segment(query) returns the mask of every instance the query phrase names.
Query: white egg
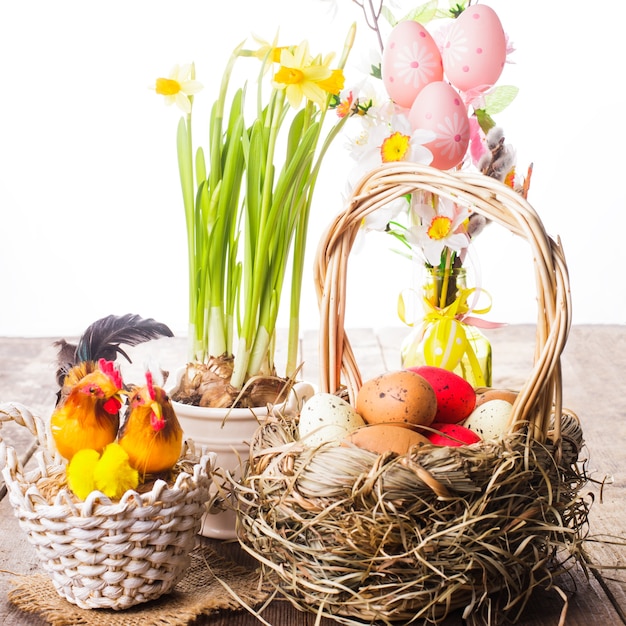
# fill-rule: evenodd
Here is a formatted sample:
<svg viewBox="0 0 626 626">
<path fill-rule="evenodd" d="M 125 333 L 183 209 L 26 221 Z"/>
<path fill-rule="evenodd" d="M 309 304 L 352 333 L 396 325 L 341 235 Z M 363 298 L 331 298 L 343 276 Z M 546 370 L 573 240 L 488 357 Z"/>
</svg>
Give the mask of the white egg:
<svg viewBox="0 0 626 626">
<path fill-rule="evenodd" d="M 494 439 L 503 435 L 508 429 L 510 416 L 511 416 L 513 405 L 508 401 L 499 399 L 495 399 L 486 402 L 474 410 L 467 419 L 463 422 L 463 426 L 473 431 L 477 434 L 484 440 Z"/>
<path fill-rule="evenodd" d="M 327 443 L 333 443 L 337 445 L 352 431 L 364 425 L 364 421 L 349 403 L 335 395 L 327 393 L 316 393 L 304 405 L 301 412 L 299 422 L 299 432 L 300 440 L 308 446 L 315 447 Z"/>
</svg>

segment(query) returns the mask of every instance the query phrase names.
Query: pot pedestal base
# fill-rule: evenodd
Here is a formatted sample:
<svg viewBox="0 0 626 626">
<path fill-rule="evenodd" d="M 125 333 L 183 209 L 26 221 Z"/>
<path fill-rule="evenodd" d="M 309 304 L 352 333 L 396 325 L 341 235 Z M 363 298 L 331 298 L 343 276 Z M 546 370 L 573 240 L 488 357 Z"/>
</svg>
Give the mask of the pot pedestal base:
<svg viewBox="0 0 626 626">
<path fill-rule="evenodd" d="M 251 409 L 221 409 L 201 407 L 173 402 L 174 408 L 186 439 L 191 439 L 198 446 L 206 447 L 208 451 L 216 453 L 215 467 L 217 472 L 229 472 L 237 481 L 241 476 L 242 470 L 249 457 L 249 446 L 259 426 L 268 415 L 268 407 L 262 407 Z M 207 537 L 227 540 L 236 538 L 236 514 L 234 510 L 226 508 L 226 510 L 209 511 L 203 516 L 200 534 Z M 284 415 L 294 415 L 298 414 L 304 402 L 314 394 L 314 388 L 309 383 L 301 382 L 294 385 L 289 398 L 284 404 L 277 405 L 273 410 Z"/>
</svg>

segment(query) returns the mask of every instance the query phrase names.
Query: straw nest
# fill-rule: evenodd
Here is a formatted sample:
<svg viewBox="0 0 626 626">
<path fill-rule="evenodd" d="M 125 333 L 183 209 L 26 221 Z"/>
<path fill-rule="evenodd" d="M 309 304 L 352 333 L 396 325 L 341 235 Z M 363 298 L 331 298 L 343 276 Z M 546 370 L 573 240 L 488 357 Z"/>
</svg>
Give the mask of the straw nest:
<svg viewBox="0 0 626 626">
<path fill-rule="evenodd" d="M 354 447 L 306 447 L 298 441 L 297 419 L 272 417 L 257 431 L 244 479 L 237 485 L 240 542 L 259 561 L 264 575 L 294 605 L 346 624 L 436 622 L 453 610 L 463 608 L 463 616 L 472 622 L 493 624 L 518 618 L 535 587 L 553 585 L 554 577 L 577 562 L 587 529 L 588 503 L 579 495 L 587 477 L 578 456 L 584 439 L 578 418 L 563 408 L 560 360 L 570 325 L 570 301 L 566 263 L 560 244 L 547 236 L 535 211 L 519 194 L 489 177 L 461 172 L 449 173 L 418 165 L 403 163 L 380 168 L 365 178 L 322 238 L 317 252 L 316 279 L 321 316 L 320 343 L 320 391 L 345 394 L 353 405 L 362 380 L 344 326 L 346 280 L 349 252 L 364 217 L 393 200 L 421 189 L 455 200 L 526 240 L 530 246 L 537 289 L 538 315 L 534 365 L 515 402 L 508 431 L 501 439 L 455 448 L 424 445 L 406 455 L 376 454 Z"/>
</svg>

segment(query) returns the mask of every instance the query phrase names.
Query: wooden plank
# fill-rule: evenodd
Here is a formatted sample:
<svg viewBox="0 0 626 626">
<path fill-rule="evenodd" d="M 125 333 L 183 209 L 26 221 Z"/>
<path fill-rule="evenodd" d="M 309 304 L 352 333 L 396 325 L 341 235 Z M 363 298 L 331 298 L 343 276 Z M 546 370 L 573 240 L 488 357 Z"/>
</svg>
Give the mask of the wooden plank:
<svg viewBox="0 0 626 626">
<path fill-rule="evenodd" d="M 626 370 L 626 326 L 598 326 L 594 327 L 574 327 L 563 355 L 564 396 L 567 404 L 580 418 L 586 443 L 587 466 L 592 482 L 588 486 L 595 499 L 591 507 L 589 540 L 585 543 L 589 561 L 609 596 L 624 619 L 626 608 L 626 525 L 624 515 L 624 503 L 626 499 L 626 477 L 624 473 L 624 442 L 626 438 L 626 410 L 621 398 Z"/>
<path fill-rule="evenodd" d="M 589 470 L 593 479 L 599 482 L 610 476 L 611 482 L 603 487 L 601 502 L 599 485 L 590 482 L 588 491 L 596 497 L 591 509 L 590 537 L 612 535 L 620 540 L 619 545 L 586 541 L 585 547 L 593 564 L 617 568 L 626 566 L 626 522 L 622 513 L 626 486 L 624 467 L 625 410 L 621 401 L 621 391 L 626 370 L 626 326 L 584 327 L 573 327 L 563 358 L 564 396 L 566 405 L 578 413 L 584 428 Z M 45 415 L 52 405 L 55 388 L 54 377 L 54 350 L 49 339 L 0 339 L 0 401 L 20 401 Z M 611 626 L 624 624 L 624 608 L 626 604 L 626 581 L 621 569 L 599 569 L 588 583 L 580 569 L 559 582 L 570 594 L 566 625 L 579 626 L 595 623 Z M 24 615 L 6 602 L 6 596 L 13 574 L 27 574 L 38 571 L 37 558 L 21 531 L 6 497 L 0 501 L 0 555 L 3 572 L 0 578 L 0 624 L 42 626 L 45 622 L 36 616 Z M 529 325 L 507 327 L 489 332 L 494 352 L 494 385 L 518 388 L 523 383 L 531 366 L 534 347 L 534 328 Z M 385 369 L 394 369 L 400 343 L 408 331 L 404 327 L 374 331 L 367 329 L 350 330 L 349 335 L 365 376 L 378 374 Z M 175 369 L 186 360 L 186 341 L 183 337 L 147 343 L 132 350 L 133 366 L 125 366 L 125 377 L 142 376 L 146 360 L 156 359 L 165 367 Z M 519 625 L 525 626 L 558 626 L 563 602 L 556 591 L 535 593 Z M 262 615 L 271 625 L 297 624 L 312 626 L 316 623 L 314 615 L 300 613 L 285 602 L 274 602 Z M 212 626 L 251 626 L 260 622 L 244 612 L 213 616 L 197 623 Z M 301 344 L 305 362 L 305 378 L 316 370 L 317 332 L 305 332 Z M 5 427 L 0 434 L 21 447 L 29 444 L 22 431 Z M 460 615 L 456 614 L 445 622 L 446 626 L 462 624 Z M 233 554 L 236 546 L 221 544 L 226 553 Z M 320 626 L 330 626 L 334 620 L 321 620 Z"/>
</svg>

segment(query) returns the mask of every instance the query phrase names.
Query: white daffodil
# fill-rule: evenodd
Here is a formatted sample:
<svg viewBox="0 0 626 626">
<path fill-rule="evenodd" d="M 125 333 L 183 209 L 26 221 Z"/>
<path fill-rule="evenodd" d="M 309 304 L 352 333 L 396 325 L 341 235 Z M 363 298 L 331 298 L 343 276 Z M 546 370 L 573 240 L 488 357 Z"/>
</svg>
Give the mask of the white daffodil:
<svg viewBox="0 0 626 626">
<path fill-rule="evenodd" d="M 409 227 L 406 237 L 409 244 L 422 252 L 427 262 L 431 265 L 436 266 L 440 264 L 443 250 L 447 248 L 455 252 L 459 252 L 468 246 L 470 242 L 469 238 L 464 229 L 463 225 L 469 216 L 469 210 L 464 207 L 460 207 L 447 199 L 439 198 L 435 206 L 420 202 L 415 203 L 412 207 L 413 213 L 419 217 L 419 224 Z"/>
<path fill-rule="evenodd" d="M 388 123 L 378 123 L 368 127 L 364 125 L 362 134 L 359 139 L 352 144 L 351 156 L 357 161 L 357 165 L 349 179 L 355 181 L 384 163 L 404 161 L 429 165 L 432 161 L 433 156 L 430 150 L 423 145 L 435 139 L 435 134 L 431 131 L 420 129 L 413 131 L 406 115 L 395 113 Z M 382 115 L 382 109 L 378 112 Z"/>
</svg>

